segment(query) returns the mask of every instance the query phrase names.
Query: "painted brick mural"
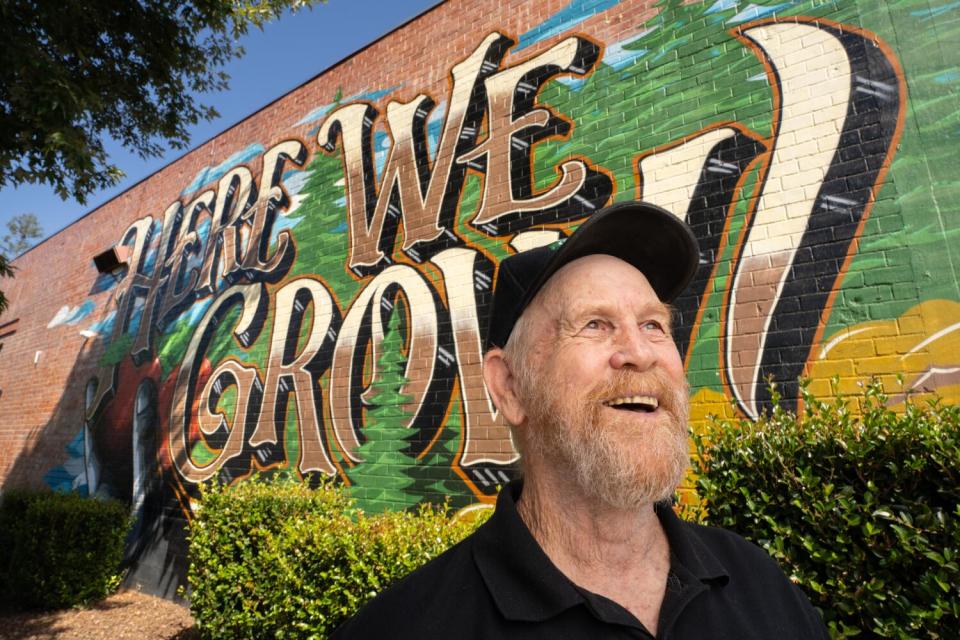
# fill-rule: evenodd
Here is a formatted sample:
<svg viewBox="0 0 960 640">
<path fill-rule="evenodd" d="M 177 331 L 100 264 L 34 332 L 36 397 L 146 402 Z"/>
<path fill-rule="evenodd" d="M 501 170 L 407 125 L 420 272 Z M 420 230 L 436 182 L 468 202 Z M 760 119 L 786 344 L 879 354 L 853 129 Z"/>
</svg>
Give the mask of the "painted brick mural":
<svg viewBox="0 0 960 640">
<path fill-rule="evenodd" d="M 309 481 L 335 476 L 371 511 L 447 499 L 456 507 L 488 501 L 515 472 L 517 453 L 480 380 L 484 317 L 498 263 L 507 255 L 557 240 L 609 202 L 640 198 L 687 218 L 701 243 L 701 269 L 678 305 L 677 340 L 692 384 L 694 429 L 711 413 L 756 416 L 770 405 L 769 380 L 797 407 L 800 377 L 810 378 L 814 393 L 853 392 L 861 381 L 880 376 L 897 405 L 910 393 L 935 391 L 953 403 L 960 397 L 960 174 L 955 156 L 960 135 L 960 3 L 795 0 L 480 2 L 450 0 L 305 84 L 101 207 L 22 257 L 0 330 L 0 476 L 4 487 L 26 484 L 117 496 L 130 502 L 140 527 L 132 545 L 162 549 L 163 568 L 183 561 L 182 528 L 202 482 L 233 483 L 259 470 L 281 470 Z M 127 267 L 99 276 L 90 258 L 115 245 Z M 296 43 L 303 56 L 323 42 Z"/>
</svg>

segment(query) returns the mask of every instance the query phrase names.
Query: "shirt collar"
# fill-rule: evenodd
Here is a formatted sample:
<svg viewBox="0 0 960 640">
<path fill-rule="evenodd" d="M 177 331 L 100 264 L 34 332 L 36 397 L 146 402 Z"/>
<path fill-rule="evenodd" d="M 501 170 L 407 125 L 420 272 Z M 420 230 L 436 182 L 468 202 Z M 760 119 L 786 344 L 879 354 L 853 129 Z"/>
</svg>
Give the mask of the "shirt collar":
<svg viewBox="0 0 960 640">
<path fill-rule="evenodd" d="M 532 535 L 516 510 L 516 502 L 522 491 L 522 480 L 509 483 L 500 492 L 494 514 L 477 532 L 473 549 L 474 560 L 495 603 L 505 618 L 520 621 L 541 621 L 555 616 L 567 609 L 585 602 L 583 594 L 551 561 Z M 698 582 L 726 581 L 728 573 L 721 563 L 693 533 L 690 526 L 680 520 L 668 504 L 657 504 L 656 510 L 669 542 L 671 550 L 671 570 L 682 578 L 695 578 Z"/>
<path fill-rule="evenodd" d="M 729 573 L 721 562 L 695 533 L 695 525 L 685 522 L 678 517 L 668 501 L 655 504 L 655 509 L 668 540 L 671 552 L 671 568 L 676 570 L 678 564 L 688 571 L 701 582 L 719 581 L 724 584 L 729 578 Z"/>
<path fill-rule="evenodd" d="M 508 483 L 500 492 L 494 514 L 478 531 L 473 549 L 475 562 L 496 605 L 507 619 L 525 621 L 546 620 L 582 602 L 583 598 L 571 582 L 549 559 L 518 514 L 515 504 L 522 490 L 522 480 Z"/>
</svg>

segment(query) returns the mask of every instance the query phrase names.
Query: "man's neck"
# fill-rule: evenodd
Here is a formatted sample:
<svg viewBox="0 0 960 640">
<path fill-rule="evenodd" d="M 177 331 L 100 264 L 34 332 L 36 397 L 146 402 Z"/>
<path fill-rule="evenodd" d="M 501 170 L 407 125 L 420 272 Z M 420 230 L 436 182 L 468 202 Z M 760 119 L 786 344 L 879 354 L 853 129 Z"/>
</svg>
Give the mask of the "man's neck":
<svg viewBox="0 0 960 640">
<path fill-rule="evenodd" d="M 539 474 L 527 475 L 518 506 L 519 514 L 552 562 L 574 583 L 584 589 L 604 596 L 623 606 L 642 622 L 651 633 L 656 634 L 658 618 L 669 570 L 669 543 L 651 503 L 639 509 L 621 509 L 599 503 L 569 483 L 561 489 L 555 484 L 556 478 L 538 482 Z"/>
</svg>

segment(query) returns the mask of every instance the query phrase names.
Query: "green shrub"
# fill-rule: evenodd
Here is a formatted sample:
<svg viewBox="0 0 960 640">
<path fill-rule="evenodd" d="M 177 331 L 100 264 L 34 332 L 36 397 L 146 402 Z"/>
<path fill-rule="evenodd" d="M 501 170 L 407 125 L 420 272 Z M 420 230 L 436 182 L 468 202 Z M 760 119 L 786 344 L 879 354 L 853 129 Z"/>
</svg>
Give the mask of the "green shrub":
<svg viewBox="0 0 960 640">
<path fill-rule="evenodd" d="M 758 420 L 715 421 L 708 432 L 694 437 L 699 456 L 698 492 L 706 504 L 705 521 L 736 531 L 766 549 L 804 590 L 822 612 L 833 637 L 861 634 L 866 637 L 919 638 L 957 638 L 960 618 L 960 407 L 907 402 L 904 414 L 897 414 L 887 407 L 887 398 L 877 384 L 867 386 L 860 414 L 852 414 L 843 398 L 827 403 L 804 394 L 804 409 L 800 417 L 778 407 Z"/>
<path fill-rule="evenodd" d="M 132 524 L 127 507 L 118 502 L 85 498 L 75 494 L 16 490 L 4 493 L 0 507 L 0 588 L 4 601 L 17 607 L 34 608 L 60 608 L 78 605 L 106 596 L 118 586 L 121 578 L 118 574 L 126 537 Z"/>
<path fill-rule="evenodd" d="M 251 481 L 228 488 L 217 486 L 204 487 L 200 509 L 191 525 L 189 537 L 191 608 L 203 638 L 324 638 L 375 594 L 467 535 L 476 525 L 451 521 L 445 511 L 425 506 L 415 513 L 399 512 L 368 517 L 355 509 L 353 501 L 339 488 L 325 485 L 315 490 L 293 482 Z"/>
</svg>

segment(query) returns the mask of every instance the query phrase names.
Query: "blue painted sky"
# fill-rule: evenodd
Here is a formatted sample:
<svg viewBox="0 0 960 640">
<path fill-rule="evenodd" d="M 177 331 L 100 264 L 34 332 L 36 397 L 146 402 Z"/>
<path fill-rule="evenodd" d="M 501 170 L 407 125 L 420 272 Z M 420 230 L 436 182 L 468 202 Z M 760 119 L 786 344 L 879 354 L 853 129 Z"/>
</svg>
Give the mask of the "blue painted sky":
<svg viewBox="0 0 960 640">
<path fill-rule="evenodd" d="M 196 146 L 320 73 L 330 66 L 436 4 L 439 0 L 396 0 L 389 2 L 374 0 L 330 0 L 325 4 L 267 25 L 264 31 L 248 34 L 241 43 L 248 53 L 225 68 L 231 78 L 231 90 L 205 97 L 222 113 L 218 119 L 191 128 L 191 147 Z M 143 160 L 109 140 L 106 146 L 112 160 L 128 175 L 117 187 L 92 194 L 86 206 L 73 201 L 63 201 L 48 188 L 42 186 L 6 187 L 0 190 L 0 237 L 6 230 L 6 222 L 14 215 L 31 212 L 36 214 L 46 235 L 51 235 L 181 156 L 184 151 L 172 150 L 159 158 Z"/>
<path fill-rule="evenodd" d="M 194 179 L 181 193 L 182 196 L 186 196 L 198 190 L 202 187 L 220 179 L 235 165 L 251 161 L 264 152 L 264 147 L 258 143 L 253 143 L 241 151 L 234 153 L 222 162 L 215 166 L 208 166 L 203 168 Z"/>
<path fill-rule="evenodd" d="M 593 15 L 604 11 L 618 4 L 620 0 L 570 0 L 569 4 L 541 24 L 520 36 L 515 51 L 519 51 L 537 42 L 567 30 L 581 23 Z"/>
</svg>

